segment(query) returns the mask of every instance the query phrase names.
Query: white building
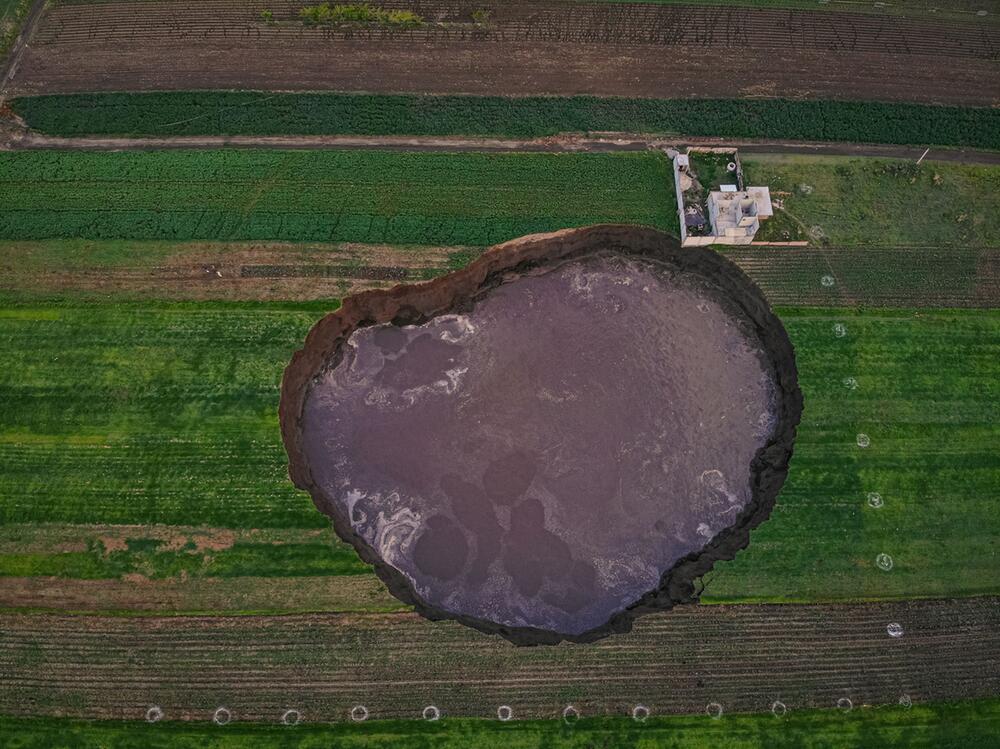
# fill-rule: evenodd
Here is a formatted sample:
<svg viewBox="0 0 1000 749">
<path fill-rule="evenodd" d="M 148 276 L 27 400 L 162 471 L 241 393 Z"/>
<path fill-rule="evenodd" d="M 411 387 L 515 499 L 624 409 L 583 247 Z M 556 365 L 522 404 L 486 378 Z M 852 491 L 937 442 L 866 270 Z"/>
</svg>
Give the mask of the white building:
<svg viewBox="0 0 1000 749">
<path fill-rule="evenodd" d="M 685 154 L 678 154 L 673 161 L 673 168 L 681 234 L 682 246 L 691 246 L 717 244 L 750 244 L 759 228 L 761 222 L 774 214 L 768 186 L 748 187 L 744 190 L 739 190 L 737 185 L 720 185 L 720 189 L 709 193 L 707 205 L 685 204 L 684 193 L 692 181 L 689 157 Z M 737 179 L 742 183 L 742 172 L 738 167 L 738 158 L 733 150 Z M 702 234 L 706 227 L 710 233 Z"/>
</svg>

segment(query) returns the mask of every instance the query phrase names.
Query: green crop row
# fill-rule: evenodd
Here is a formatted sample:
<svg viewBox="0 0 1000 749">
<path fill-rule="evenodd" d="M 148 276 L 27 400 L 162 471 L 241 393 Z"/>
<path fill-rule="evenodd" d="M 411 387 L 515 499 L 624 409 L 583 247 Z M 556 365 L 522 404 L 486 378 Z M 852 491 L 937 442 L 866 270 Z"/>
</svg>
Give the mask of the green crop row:
<svg viewBox="0 0 1000 749">
<path fill-rule="evenodd" d="M 396 749 L 475 747 L 513 749 L 544 746 L 554 749 L 582 749 L 589 747 L 708 749 L 724 746 L 730 749 L 906 746 L 911 748 L 950 749 L 991 745 L 1000 729 L 1000 699 L 974 701 L 859 709 L 847 715 L 838 710 L 797 710 L 777 719 L 770 714 L 725 715 L 717 721 L 704 716 L 652 717 L 641 723 L 625 717 L 580 720 L 570 727 L 554 721 L 496 721 L 449 718 L 438 722 L 396 721 L 287 726 L 235 722 L 223 727 L 202 723 L 166 722 L 151 724 L 134 721 L 86 721 L 61 718 L 0 718 L 0 728 L 10 749 L 98 746 L 110 749 L 169 747 L 223 749 L 251 746 L 262 748 L 297 747 L 303 749 L 334 747 L 341 749 L 388 747 Z"/>
<path fill-rule="evenodd" d="M 0 315 L 0 399 L 6 404 L 0 415 L 0 523 L 174 524 L 243 528 L 324 528 L 327 521 L 289 481 L 275 414 L 282 369 L 319 314 L 319 306 L 199 303 L 34 304 L 9 302 Z M 1000 483 L 1000 449 L 990 437 L 1000 416 L 995 382 L 1000 381 L 1000 312 L 858 312 L 812 308 L 780 310 L 796 349 L 806 406 L 789 477 L 772 518 L 755 532 L 751 547 L 711 576 L 705 593 L 708 600 L 820 600 L 997 593 L 1000 569 L 992 547 L 1000 529 L 1000 518 L 990 510 L 995 487 Z M 891 573 L 879 571 L 873 560 L 884 551 L 897 561 Z M 865 504 L 868 492 L 880 493 L 885 505 L 876 509 Z M 870 435 L 868 448 L 856 446 L 857 433 Z M 845 324 L 846 335 L 837 337 L 833 325 Z M 298 574 L 286 564 L 282 575 Z"/>
<path fill-rule="evenodd" d="M 200 92 L 114 93 L 34 96 L 15 99 L 11 104 L 32 128 L 54 135 L 229 135 L 320 134 L 543 137 L 562 132 L 617 131 L 639 133 L 952 146 L 1000 149 L 1000 110 L 878 102 L 702 99 L 665 100 L 587 97 L 507 97 L 310 93 L 285 93 L 210 91 Z"/>
<path fill-rule="evenodd" d="M 287 151 L 223 150 L 97 153 L 45 151 L 0 153 L 0 239 L 86 238 L 187 240 L 192 239 L 328 241 L 439 245 L 487 245 L 530 233 L 604 222 L 647 224 L 676 233 L 677 221 L 669 162 L 662 154 L 405 153 L 369 151 Z"/>
</svg>

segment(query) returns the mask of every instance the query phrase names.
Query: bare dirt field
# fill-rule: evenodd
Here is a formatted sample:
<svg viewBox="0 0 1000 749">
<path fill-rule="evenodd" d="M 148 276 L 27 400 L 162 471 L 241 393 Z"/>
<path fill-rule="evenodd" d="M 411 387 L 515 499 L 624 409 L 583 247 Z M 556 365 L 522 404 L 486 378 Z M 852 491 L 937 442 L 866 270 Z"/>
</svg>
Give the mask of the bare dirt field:
<svg viewBox="0 0 1000 749">
<path fill-rule="evenodd" d="M 413 30 L 304 28 L 295 18 L 301 2 L 216 0 L 196 4 L 183 0 L 55 6 L 47 11 L 23 56 L 11 86 L 12 93 L 231 88 L 497 94 L 583 94 L 658 97 L 713 96 L 771 96 L 894 100 L 990 106 L 997 103 L 1000 89 L 1000 27 L 979 22 L 947 23 L 843 13 L 645 5 L 558 3 L 469 4 L 452 2 L 416 3 L 428 25 Z M 490 9 L 491 22 L 479 28 L 470 21 L 473 9 Z M 275 23 L 267 26 L 259 17 L 264 8 L 273 12 Z"/>
<path fill-rule="evenodd" d="M 41 242 L 2 242 L 0 292 L 29 290 L 42 295 L 71 293 L 85 295 L 109 294 L 170 299 L 224 299 L 231 300 L 334 299 L 366 289 L 424 279 L 448 271 L 449 256 L 464 248 L 397 247 L 363 244 L 217 243 L 159 244 L 150 249 L 141 243 L 125 244 L 122 256 L 127 258 L 130 247 L 139 262 L 84 260 L 74 266 L 57 269 L 37 259 L 52 248 Z"/>
<path fill-rule="evenodd" d="M 454 623 L 431 623 L 414 614 L 211 618 L 124 618 L 3 616 L 0 620 L 0 712 L 7 715 L 57 715 L 138 719 L 155 703 L 171 718 L 209 720 L 216 707 L 227 706 L 235 720 L 276 720 L 286 708 L 299 710 L 306 722 L 346 720 L 353 705 L 364 704 L 373 718 L 417 717 L 425 705 L 438 705 L 444 716 L 495 716 L 498 704 L 511 705 L 515 718 L 558 716 L 569 702 L 585 716 L 601 712 L 625 714 L 636 704 L 646 704 L 653 713 L 703 713 L 708 703 L 718 702 L 726 712 L 765 711 L 778 699 L 792 711 L 807 707 L 879 704 L 896 704 L 904 695 L 914 702 L 995 695 L 1000 689 L 1000 607 L 995 597 L 833 606 L 692 606 L 638 620 L 633 632 L 590 645 L 520 648 Z M 889 623 L 902 625 L 902 637 L 887 634 Z"/>
</svg>

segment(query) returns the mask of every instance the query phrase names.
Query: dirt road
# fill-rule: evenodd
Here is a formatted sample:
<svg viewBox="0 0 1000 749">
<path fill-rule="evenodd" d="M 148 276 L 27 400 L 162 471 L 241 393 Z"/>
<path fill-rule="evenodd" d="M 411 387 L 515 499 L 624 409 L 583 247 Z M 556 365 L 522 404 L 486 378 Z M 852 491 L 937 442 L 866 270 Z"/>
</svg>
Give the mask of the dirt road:
<svg viewBox="0 0 1000 749">
<path fill-rule="evenodd" d="M 595 152 L 679 149 L 693 145 L 738 147 L 746 153 L 859 156 L 918 160 L 926 149 L 920 147 L 862 144 L 752 140 L 731 140 L 719 138 L 690 138 L 662 139 L 633 134 L 602 137 L 591 137 L 571 135 L 537 139 L 512 139 L 456 137 L 365 136 L 182 136 L 134 138 L 124 137 L 63 137 L 49 136 L 22 131 L 0 133 L 0 150 L 51 149 L 107 150 L 210 149 L 227 147 L 293 149 L 369 149 L 406 151 L 481 152 L 523 151 L 528 152 Z M 929 150 L 924 160 L 1000 166 L 1000 152 L 942 148 Z"/>
</svg>

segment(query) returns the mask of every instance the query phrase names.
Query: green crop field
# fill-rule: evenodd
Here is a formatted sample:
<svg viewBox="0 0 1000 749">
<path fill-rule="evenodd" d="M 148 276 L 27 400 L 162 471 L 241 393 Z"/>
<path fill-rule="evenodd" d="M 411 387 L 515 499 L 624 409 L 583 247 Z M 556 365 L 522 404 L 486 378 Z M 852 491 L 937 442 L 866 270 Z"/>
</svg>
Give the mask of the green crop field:
<svg viewBox="0 0 1000 749">
<path fill-rule="evenodd" d="M 287 480 L 275 412 L 282 369 L 312 323 L 334 303 L 38 303 L 10 301 L 2 311 L 0 392 L 8 405 L 0 418 L 0 519 L 16 528 L 35 523 L 174 525 L 232 528 L 323 528 L 327 522 Z M 790 308 L 779 311 L 796 346 L 806 408 L 789 479 L 772 519 L 756 532 L 750 549 L 711 575 L 706 600 L 821 600 L 996 593 L 1000 570 L 990 548 L 1000 526 L 988 506 L 1000 476 L 997 445 L 988 438 L 998 410 L 997 384 L 1000 379 L 1000 313 L 993 311 L 856 311 L 844 309 Z M 0 571 L 7 575 L 56 574 L 72 577 L 111 577 L 142 568 L 155 578 L 197 570 L 206 575 L 258 574 L 272 568 L 287 576 L 357 573 L 343 550 L 324 562 L 318 544 L 293 552 L 240 543 L 211 561 L 184 558 L 191 550 L 158 551 L 138 529 L 131 547 L 116 556 L 96 547 L 70 555 L 24 551 L 0 556 Z M 897 561 L 890 574 L 875 568 L 874 559 L 885 551 Z M 868 492 L 880 492 L 886 505 L 876 511 L 865 505 Z M 859 432 L 869 434 L 872 444 L 863 450 L 854 443 Z M 838 323 L 847 327 L 842 338 L 833 329 Z M 961 360 L 960 374 L 948 365 Z"/>
<path fill-rule="evenodd" d="M 486 245 L 530 233 L 603 222 L 620 222 L 650 225 L 676 233 L 677 217 L 673 203 L 670 164 L 662 154 L 466 154 L 324 151 L 203 151 L 93 153 L 40 151 L 0 154 L 0 238 L 225 239 L 378 242 L 407 244 Z"/>
<path fill-rule="evenodd" d="M 786 213 L 803 228 L 804 238 L 829 245 L 1000 247 L 1000 213 L 996 209 L 996 197 L 1000 192 L 1000 168 L 951 164 L 926 161 L 919 165 L 909 161 L 836 157 L 753 155 L 741 158 L 748 183 L 769 185 L 772 195 L 783 200 Z M 762 225 L 761 239 L 767 239 L 768 225 L 766 220 Z"/>
<path fill-rule="evenodd" d="M 610 131 L 671 135 L 846 141 L 898 144 L 954 146 L 1000 149 L 1000 112 L 996 109 L 871 102 L 780 100 L 685 99 L 667 100 L 586 97 L 508 97 L 208 91 L 204 92 L 112 93 L 37 96 L 14 99 L 12 106 L 32 128 L 54 135 L 269 135 L 273 134 L 438 135 L 541 137 L 563 132 Z"/>
<path fill-rule="evenodd" d="M 100 746 L 109 749 L 176 747 L 227 749 L 251 745 L 264 749 L 283 747 L 315 748 L 396 747 L 400 749 L 476 747 L 514 749 L 543 746 L 555 749 L 589 749 L 593 747 L 708 749 L 723 746 L 733 749 L 789 747 L 802 748 L 841 746 L 900 746 L 942 749 L 987 746 L 1000 730 L 1000 700 L 975 701 L 857 710 L 847 715 L 835 710 L 807 710 L 791 712 L 779 720 L 770 715 L 725 715 L 715 722 L 707 717 L 652 717 L 640 724 L 627 718 L 585 719 L 569 727 L 548 721 L 518 721 L 504 724 L 474 719 L 446 719 L 434 724 L 409 721 L 380 721 L 363 724 L 307 725 L 296 726 L 233 724 L 225 727 L 168 723 L 159 724 L 91 722 L 62 719 L 30 719 L 0 718 L 0 730 L 12 737 L 9 749 L 59 749 L 63 747 Z"/>
</svg>

